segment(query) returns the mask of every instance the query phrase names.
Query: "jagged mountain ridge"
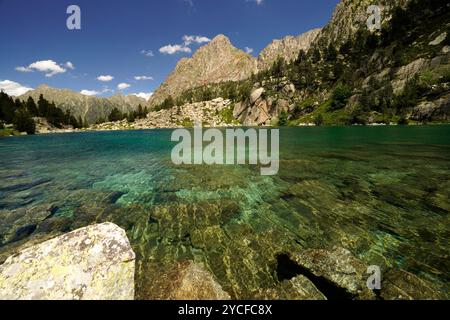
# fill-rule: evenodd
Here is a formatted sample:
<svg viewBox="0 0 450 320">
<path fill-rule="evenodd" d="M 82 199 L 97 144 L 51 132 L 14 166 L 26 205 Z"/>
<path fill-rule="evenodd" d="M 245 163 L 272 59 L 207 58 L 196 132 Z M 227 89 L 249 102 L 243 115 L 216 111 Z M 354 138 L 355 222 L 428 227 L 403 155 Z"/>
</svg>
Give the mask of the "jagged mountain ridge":
<svg viewBox="0 0 450 320">
<path fill-rule="evenodd" d="M 158 89 L 149 101 L 151 107 L 160 104 L 169 96 L 175 98 L 185 91 L 205 85 L 229 81 L 239 81 L 249 78 L 251 74 L 269 69 L 278 57 L 282 57 L 288 62 L 293 61 L 301 50 L 307 51 L 311 48 L 325 47 L 332 43 L 337 46 L 352 38 L 359 29 L 365 26 L 368 18 L 367 8 L 373 4 L 368 0 L 342 0 L 337 6 L 329 23 L 322 29 L 314 29 L 295 37 L 288 36 L 280 40 L 275 40 L 270 44 L 255 58 L 232 46 L 230 41 L 225 35 L 219 35 L 210 43 L 201 48 L 190 58 L 181 59 L 175 69 Z M 404 7 L 411 0 L 381 0 L 375 4 L 380 7 L 382 14 L 382 22 L 387 23 L 390 19 L 390 14 L 395 7 Z"/>
<path fill-rule="evenodd" d="M 50 87 L 46 85 L 42 85 L 33 90 L 28 92 L 17 98 L 25 102 L 30 96 L 37 102 L 41 94 L 43 95 L 46 100 L 54 102 L 56 106 L 65 111 L 69 110 L 78 120 L 79 117 L 90 124 L 92 124 L 102 119 L 107 119 L 113 109 L 116 108 L 125 113 L 137 110 L 140 103 L 143 107 L 148 102 L 144 99 L 133 95 L 126 96 L 119 93 L 108 98 L 104 98 L 84 95 L 80 93 L 67 89 L 59 89 Z"/>
<path fill-rule="evenodd" d="M 246 93 L 238 97 L 245 101 L 236 101 L 237 111 L 248 110 L 239 120 L 245 124 L 258 125 L 270 123 L 278 118 L 280 110 L 309 123 L 328 111 L 327 123 L 348 123 L 345 121 L 390 122 L 403 118 L 418 121 L 437 121 L 450 119 L 448 83 L 449 57 L 450 48 L 448 44 L 449 30 L 448 16 L 450 5 L 441 0 L 381 0 L 376 4 L 381 10 L 381 30 L 370 30 L 366 24 L 371 13 L 368 9 L 373 3 L 367 0 L 342 0 L 337 6 L 329 23 L 322 29 L 296 38 L 308 39 L 297 47 L 294 36 L 275 41 L 260 54 L 257 66 L 260 71 L 267 70 L 279 56 L 291 63 L 302 49 L 310 53 L 304 60 L 288 66 L 278 67 L 235 85 Z M 338 84 L 347 86 L 349 101 L 345 102 L 345 109 L 330 115 L 334 110 L 327 105 Z M 251 96 L 262 89 L 265 97 L 252 102 Z M 189 87 L 201 93 L 203 89 L 197 83 Z M 229 98 L 226 91 L 217 90 L 214 94 Z M 200 85 L 209 85 L 207 90 L 214 91 L 213 82 L 206 82 Z M 413 93 L 403 93 L 408 84 Z M 178 103 L 189 103 L 185 98 Z M 227 83 L 222 87 L 231 87 Z M 170 87 L 170 82 L 163 85 Z"/>
<path fill-rule="evenodd" d="M 308 51 L 312 42 L 315 40 L 321 29 L 314 29 L 296 37 L 292 36 L 288 36 L 280 40 L 275 40 L 267 47 L 262 51 L 260 55 L 256 58 L 234 47 L 226 36 L 222 35 L 218 35 L 208 44 L 198 49 L 191 58 L 184 58 L 179 61 L 175 69 L 155 92 L 149 102 L 150 106 L 154 106 L 161 103 L 170 96 L 175 98 L 185 91 L 201 86 L 229 81 L 238 81 L 248 79 L 251 75 L 263 70 L 269 69 L 279 56 L 289 61 L 295 60 L 300 50 Z"/>
<path fill-rule="evenodd" d="M 284 58 L 286 62 L 291 62 L 297 58 L 300 51 L 302 50 L 306 52 L 310 49 L 311 45 L 320 33 L 322 29 L 318 28 L 319 29 L 314 29 L 295 37 L 293 36 L 287 36 L 280 40 L 275 40 L 270 44 L 263 50 L 261 52 L 258 57 L 258 70 L 261 71 L 269 69 L 278 58 L 279 57 Z"/>
<path fill-rule="evenodd" d="M 239 81 L 247 78 L 257 71 L 257 64 L 255 59 L 250 55 L 234 47 L 226 36 L 222 35 L 217 35 L 211 42 L 197 50 L 191 58 L 184 58 L 179 61 L 174 71 L 170 74 L 166 80 L 154 93 L 149 102 L 152 107 L 161 103 L 169 96 L 176 97 L 184 91 L 197 87 L 209 84 L 230 81 Z"/>
</svg>

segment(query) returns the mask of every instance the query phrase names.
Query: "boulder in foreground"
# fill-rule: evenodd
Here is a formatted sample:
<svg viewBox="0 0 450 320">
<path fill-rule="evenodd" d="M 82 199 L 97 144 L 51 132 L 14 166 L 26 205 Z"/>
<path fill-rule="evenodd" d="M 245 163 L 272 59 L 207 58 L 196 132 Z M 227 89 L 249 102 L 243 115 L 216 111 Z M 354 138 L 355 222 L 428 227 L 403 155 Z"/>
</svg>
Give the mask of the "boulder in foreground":
<svg viewBox="0 0 450 320">
<path fill-rule="evenodd" d="M 0 266 L 0 300 L 129 300 L 134 299 L 135 254 L 132 250 L 124 230 L 111 223 L 104 223 L 80 229 L 43 243 L 29 248 L 16 255 L 9 257 L 4 264 Z"/>
</svg>

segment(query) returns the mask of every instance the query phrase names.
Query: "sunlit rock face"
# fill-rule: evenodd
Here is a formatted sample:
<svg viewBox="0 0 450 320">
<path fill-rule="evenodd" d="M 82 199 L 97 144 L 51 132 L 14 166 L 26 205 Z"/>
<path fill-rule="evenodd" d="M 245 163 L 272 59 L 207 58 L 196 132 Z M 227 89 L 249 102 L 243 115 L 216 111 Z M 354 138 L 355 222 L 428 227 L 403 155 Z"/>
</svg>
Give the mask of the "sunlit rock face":
<svg viewBox="0 0 450 320">
<path fill-rule="evenodd" d="M 276 60 L 281 56 L 286 62 L 291 62 L 296 59 L 301 50 L 306 52 L 310 49 L 311 45 L 320 33 L 322 29 L 314 29 L 297 36 L 288 36 L 284 38 L 279 40 L 275 40 L 270 44 L 262 51 L 258 57 L 258 70 L 261 71 L 271 68 Z"/>
<path fill-rule="evenodd" d="M 226 36 L 222 35 L 218 35 L 208 44 L 197 50 L 191 58 L 184 58 L 179 61 L 175 69 L 155 92 L 149 102 L 150 106 L 154 106 L 160 104 L 169 96 L 176 98 L 184 91 L 209 84 L 230 81 L 237 81 L 249 78 L 252 73 L 256 73 L 257 69 L 257 63 L 255 58 L 241 50 L 234 47 Z"/>
<path fill-rule="evenodd" d="M 29 248 L 7 259 L 5 263 L 0 266 L 0 299 L 13 300 L 130 300 L 134 298 L 134 284 L 135 256 L 124 230 L 111 223 L 105 223 L 80 229 L 43 243 Z"/>
</svg>

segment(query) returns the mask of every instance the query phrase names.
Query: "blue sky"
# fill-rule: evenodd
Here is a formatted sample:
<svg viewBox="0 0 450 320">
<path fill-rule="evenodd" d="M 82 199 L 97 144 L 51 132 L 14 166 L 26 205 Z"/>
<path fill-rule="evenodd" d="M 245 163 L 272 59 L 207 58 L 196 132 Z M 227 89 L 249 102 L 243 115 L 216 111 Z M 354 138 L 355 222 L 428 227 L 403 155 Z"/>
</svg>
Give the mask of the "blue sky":
<svg viewBox="0 0 450 320">
<path fill-rule="evenodd" d="M 300 34 L 311 29 L 324 26 L 330 19 L 338 0 L 121 0 L 0 0 L 0 85 L 6 92 L 20 92 L 26 88 L 34 88 L 44 83 L 56 88 L 68 88 L 75 91 L 106 96 L 120 92 L 126 94 L 153 92 L 173 69 L 180 58 L 191 56 L 196 49 L 218 34 L 226 34 L 235 46 L 244 50 L 251 50 L 255 56 L 274 39 Z M 68 5 L 77 4 L 81 10 L 81 30 L 67 30 L 66 21 L 69 16 L 66 12 Z"/>
</svg>

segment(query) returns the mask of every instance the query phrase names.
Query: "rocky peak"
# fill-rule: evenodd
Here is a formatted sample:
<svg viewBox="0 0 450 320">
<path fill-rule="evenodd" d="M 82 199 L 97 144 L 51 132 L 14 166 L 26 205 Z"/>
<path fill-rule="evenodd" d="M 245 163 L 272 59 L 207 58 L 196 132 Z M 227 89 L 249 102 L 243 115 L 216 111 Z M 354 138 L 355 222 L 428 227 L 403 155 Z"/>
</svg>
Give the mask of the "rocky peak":
<svg viewBox="0 0 450 320">
<path fill-rule="evenodd" d="M 321 31 L 321 29 L 314 29 L 295 37 L 293 36 L 288 36 L 280 40 L 275 40 L 261 52 L 258 58 L 258 71 L 266 70 L 271 67 L 278 57 L 283 57 L 287 62 L 291 62 L 297 58 L 299 52 L 302 50 L 306 52 L 310 49 L 312 43 L 317 37 Z"/>
<path fill-rule="evenodd" d="M 161 103 L 169 96 L 176 98 L 184 91 L 207 84 L 242 80 L 250 77 L 252 73 L 256 72 L 257 68 L 256 60 L 250 55 L 234 47 L 229 39 L 223 35 L 218 35 L 208 44 L 200 48 L 193 54 L 192 58 L 185 58 L 180 60 L 175 69 L 166 80 L 155 92 L 149 103 L 151 107 Z"/>
<path fill-rule="evenodd" d="M 220 34 L 215 37 L 215 39 L 214 37 L 210 43 L 211 46 L 211 44 L 216 45 L 216 44 L 223 45 L 231 45 L 231 42 L 229 38 L 222 34 Z"/>
</svg>

